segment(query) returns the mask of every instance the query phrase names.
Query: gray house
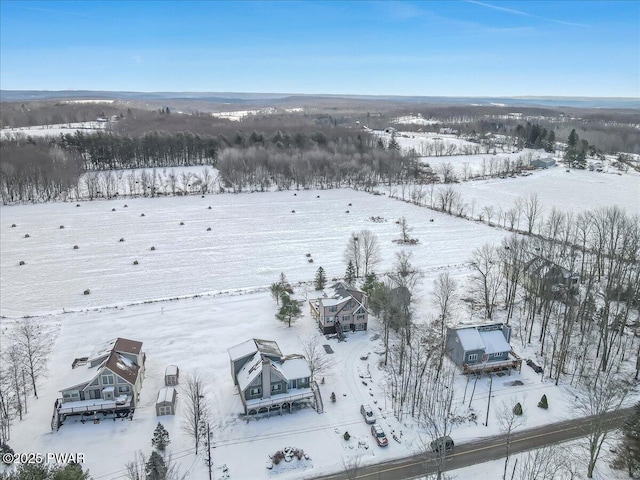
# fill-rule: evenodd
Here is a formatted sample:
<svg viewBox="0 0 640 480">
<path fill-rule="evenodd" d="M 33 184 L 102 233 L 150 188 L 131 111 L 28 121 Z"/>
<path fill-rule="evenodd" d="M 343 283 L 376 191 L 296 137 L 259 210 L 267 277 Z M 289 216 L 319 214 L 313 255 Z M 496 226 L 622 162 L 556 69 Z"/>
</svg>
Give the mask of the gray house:
<svg viewBox="0 0 640 480">
<path fill-rule="evenodd" d="M 232 377 L 240 395 L 246 414 L 266 412 L 276 409 L 288 408 L 291 412 L 294 403 L 312 399 L 318 400 L 319 392 L 313 380 L 307 360 L 301 355 L 283 355 L 275 341 L 252 339 L 228 349 L 230 360 Z"/>
<path fill-rule="evenodd" d="M 574 296 L 578 294 L 579 284 L 579 275 L 570 271 L 566 268 L 538 255 L 534 255 L 523 264 L 523 285 L 531 292 L 539 296 L 544 298 L 563 301 L 568 304 L 574 304 L 575 300 Z"/>
<path fill-rule="evenodd" d="M 521 366 L 521 360 L 512 350 L 510 343 L 511 327 L 500 323 L 472 326 L 459 326 L 452 328 L 447 327 L 446 354 L 464 373 L 478 373 L 495 371 L 514 368 L 519 370 Z"/>
<path fill-rule="evenodd" d="M 547 157 L 543 158 L 540 158 L 531 160 L 530 163 L 531 166 L 537 168 L 544 168 L 544 169 L 552 167 L 556 165 L 556 160 L 551 157 Z"/>
<path fill-rule="evenodd" d="M 343 282 L 339 282 L 323 293 L 322 297 L 310 299 L 309 303 L 312 316 L 317 322 L 319 328 L 323 334 L 337 333 L 338 329 L 342 331 L 358 331 L 367 330 L 368 317 L 367 302 L 367 297 L 364 292 Z"/>
</svg>

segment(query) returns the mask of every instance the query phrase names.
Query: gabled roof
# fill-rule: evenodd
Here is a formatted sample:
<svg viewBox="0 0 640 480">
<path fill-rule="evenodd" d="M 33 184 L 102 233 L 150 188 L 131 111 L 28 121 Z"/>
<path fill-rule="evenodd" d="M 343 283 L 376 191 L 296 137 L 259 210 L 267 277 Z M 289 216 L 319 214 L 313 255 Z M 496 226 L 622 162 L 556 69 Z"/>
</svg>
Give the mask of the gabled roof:
<svg viewBox="0 0 640 480">
<path fill-rule="evenodd" d="M 456 328 L 452 329 L 456 334 L 464 351 L 482 351 L 486 354 L 498 353 L 511 351 L 511 347 L 503 332 L 503 327 L 500 322 L 495 324 L 470 326 Z"/>
<path fill-rule="evenodd" d="M 287 381 L 303 378 L 310 377 L 311 373 L 308 363 L 304 357 L 300 355 L 292 355 L 286 358 L 281 362 L 272 362 L 272 367 Z"/>
<path fill-rule="evenodd" d="M 227 350 L 231 361 L 235 361 L 258 352 L 271 356 L 281 357 L 282 354 L 276 342 L 270 340 L 256 339 L 254 338 L 232 347 Z"/>
<path fill-rule="evenodd" d="M 142 342 L 135 341 L 118 337 L 96 346 L 93 350 L 88 359 L 89 362 L 92 362 L 108 355 L 113 351 L 124 353 L 128 353 L 136 355 L 140 353 L 142 348 Z"/>
<path fill-rule="evenodd" d="M 174 387 L 164 387 L 159 390 L 157 398 L 156 404 L 161 403 L 172 403 L 174 398 L 176 395 L 176 391 Z"/>
<path fill-rule="evenodd" d="M 486 354 L 490 354 L 497 353 L 507 352 L 511 351 L 511 347 L 504 336 L 501 330 L 493 330 L 491 331 L 480 331 L 479 334 L 484 344 L 484 350 Z"/>
<path fill-rule="evenodd" d="M 465 351 L 480 350 L 484 349 L 484 344 L 479 332 L 476 327 L 468 327 L 464 328 L 456 329 L 456 332 L 460 340 L 461 345 Z"/>
<path fill-rule="evenodd" d="M 105 365 L 106 369 L 107 368 L 125 380 L 132 384 L 135 384 L 139 371 L 139 366 L 124 356 L 114 351 L 109 357 Z"/>
<path fill-rule="evenodd" d="M 240 370 L 237 375 L 237 379 L 239 387 L 243 391 L 261 374 L 262 370 L 262 356 L 260 353 L 256 352 L 244 365 Z"/>
</svg>

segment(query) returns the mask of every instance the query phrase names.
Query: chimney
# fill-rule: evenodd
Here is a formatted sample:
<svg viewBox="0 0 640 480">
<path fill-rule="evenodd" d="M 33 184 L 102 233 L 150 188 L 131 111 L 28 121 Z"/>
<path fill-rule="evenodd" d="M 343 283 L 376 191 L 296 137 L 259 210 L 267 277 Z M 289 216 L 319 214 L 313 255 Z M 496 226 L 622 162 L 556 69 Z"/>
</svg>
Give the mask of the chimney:
<svg viewBox="0 0 640 480">
<path fill-rule="evenodd" d="M 270 398 L 271 394 L 271 365 L 270 361 L 266 356 L 262 356 L 262 399 Z"/>
</svg>

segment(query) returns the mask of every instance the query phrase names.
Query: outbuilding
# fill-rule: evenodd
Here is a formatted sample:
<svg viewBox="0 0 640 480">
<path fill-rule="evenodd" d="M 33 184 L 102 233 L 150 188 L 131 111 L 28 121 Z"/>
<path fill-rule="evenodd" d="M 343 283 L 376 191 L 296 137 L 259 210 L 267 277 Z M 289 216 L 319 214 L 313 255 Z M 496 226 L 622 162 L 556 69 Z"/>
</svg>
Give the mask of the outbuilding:
<svg viewBox="0 0 640 480">
<path fill-rule="evenodd" d="M 156 412 L 157 416 L 170 415 L 175 415 L 175 411 L 177 398 L 177 393 L 175 387 L 164 387 L 159 391 L 156 403 Z"/>
<path fill-rule="evenodd" d="M 178 366 L 174 365 L 169 365 L 165 371 L 165 386 L 173 386 L 178 385 L 179 381 L 179 370 Z"/>
</svg>

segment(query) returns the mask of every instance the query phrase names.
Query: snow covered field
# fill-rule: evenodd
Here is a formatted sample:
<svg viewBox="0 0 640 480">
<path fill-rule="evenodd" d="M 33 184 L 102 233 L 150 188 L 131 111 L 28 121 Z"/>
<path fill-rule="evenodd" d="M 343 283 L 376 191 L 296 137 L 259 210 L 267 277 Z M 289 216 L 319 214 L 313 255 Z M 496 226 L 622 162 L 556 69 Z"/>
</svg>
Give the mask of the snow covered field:
<svg viewBox="0 0 640 480">
<path fill-rule="evenodd" d="M 125 466 L 138 450 L 148 455 L 152 433 L 159 419 L 170 432 L 172 457 L 192 479 L 207 478 L 203 455 L 196 456 L 191 441 L 179 428 L 185 405 L 179 397 L 176 417 L 156 417 L 154 404 L 167 364 L 178 364 L 182 375 L 201 373 L 213 406 L 214 478 L 222 478 L 222 464 L 228 465 L 231 480 L 264 478 L 301 479 L 344 468 L 342 463 L 359 456 L 365 464 L 419 452 L 422 433 L 411 421 L 398 422 L 391 414 L 383 371 L 379 365 L 382 350 L 381 325 L 372 318 L 368 331 L 350 334 L 344 344 L 322 338 L 307 312 L 290 328 L 274 319 L 276 306 L 266 289 L 284 271 L 292 283 L 311 281 L 317 268 L 323 265 L 329 278 L 344 276 L 343 252 L 350 234 L 367 228 L 378 236 L 384 255 L 379 271 L 390 269 L 396 252 L 403 249 L 391 241 L 400 235 L 395 220 L 405 215 L 420 245 L 409 247 L 413 263 L 427 273 L 419 290 L 417 318 L 424 319 L 431 311 L 431 286 L 437 274 L 448 269 L 464 291 L 470 251 L 486 242 L 499 242 L 505 232 L 387 198 L 345 189 L 134 199 L 69 203 L 0 207 L 0 292 L 3 336 L 15 317 L 44 314 L 38 319 L 54 331 L 55 341 L 47 378 L 41 382 L 39 399 L 30 399 L 27 418 L 14 424 L 11 446 L 17 451 L 85 453 L 86 465 L 95 479 L 124 478 Z M 301 339 L 314 335 L 333 349 L 334 364 L 320 387 L 326 412 L 320 415 L 309 407 L 287 415 L 245 419 L 229 373 L 228 348 L 253 337 L 276 340 L 284 354 L 301 352 Z M 77 353 L 116 336 L 143 341 L 147 370 L 140 403 L 132 420 L 103 421 L 98 424 L 67 421 L 56 433 L 49 430 L 52 408 Z M 463 375 L 456 377 L 456 412 L 463 420 L 452 433 L 457 443 L 500 433 L 495 413 L 499 404 L 522 402 L 526 428 L 573 417 L 573 394 L 566 386 L 554 387 L 524 364 L 521 373 L 494 379 L 488 426 L 484 426 L 490 382 L 485 378 L 478 380 L 472 403 Z M 302 448 L 312 459 L 295 470 L 275 472 L 264 468 L 269 454 L 288 446 Z M 365 400 L 374 407 L 391 444 L 385 449 L 376 446 L 358 410 Z M 565 190 L 549 188 L 545 180 L 563 182 L 559 168 L 526 178 L 503 180 L 505 186 L 526 180 L 560 202 Z M 454 472 L 457 478 L 486 477 L 487 472 L 501 472 L 502 461 Z M 582 204 L 598 201 L 608 205 L 612 187 L 619 196 L 622 184 L 604 185 L 592 195 L 584 195 Z M 535 347 L 525 347 L 514 337 L 515 350 L 524 358 L 535 357 Z M 535 406 L 543 393 L 549 398 L 549 410 L 543 412 Z M 203 296 L 155 303 L 142 302 L 194 295 Z M 296 294 L 303 298 L 310 285 L 296 285 Z M 597 178 L 638 179 L 630 176 L 596 177 L 594 172 L 580 172 Z M 631 185 L 621 202 L 634 203 Z M 509 195 L 509 190 L 495 194 L 494 203 Z M 469 319 L 469 311 L 457 311 L 459 318 Z M 385 217 L 383 223 L 371 222 L 371 217 Z M 341 437 L 347 430 L 353 438 L 347 442 Z M 330 392 L 336 392 L 337 402 L 329 401 Z M 470 412 L 477 415 L 476 422 L 468 420 Z M 612 478 L 606 469 L 599 478 Z M 304 254 L 312 253 L 313 264 Z M 401 442 L 390 439 L 394 432 Z"/>
<path fill-rule="evenodd" d="M 28 136 L 35 137 L 58 137 L 62 134 L 74 133 L 79 130 L 85 132 L 93 132 L 106 129 L 109 124 L 106 122 L 91 121 L 87 122 L 71 123 L 44 125 L 25 127 L 7 128 L 0 130 L 0 140 L 8 140 L 19 137 L 24 137 Z"/>
<path fill-rule="evenodd" d="M 239 289 L 265 288 L 275 281 L 280 272 L 285 272 L 292 282 L 311 281 L 318 266 L 323 266 L 329 278 L 344 276 L 343 253 L 351 233 L 368 228 L 379 237 L 383 254 L 379 271 L 391 269 L 395 253 L 403 249 L 392 242 L 400 233 L 395 221 L 402 216 L 406 217 L 420 243 L 410 248 L 415 264 L 427 272 L 466 264 L 473 249 L 487 242 L 499 242 L 505 233 L 480 225 L 379 196 L 344 189 L 340 190 L 211 195 L 162 198 L 140 198 L 76 203 L 59 203 L 0 207 L 1 225 L 0 294 L 3 300 L 0 311 L 3 316 L 22 316 L 118 304 L 122 305 L 150 300 Z M 370 220 L 379 216 L 386 220 L 380 224 Z M 305 253 L 312 253 L 313 264 L 308 262 Z M 82 295 L 85 289 L 91 289 L 91 295 Z"/>
</svg>

